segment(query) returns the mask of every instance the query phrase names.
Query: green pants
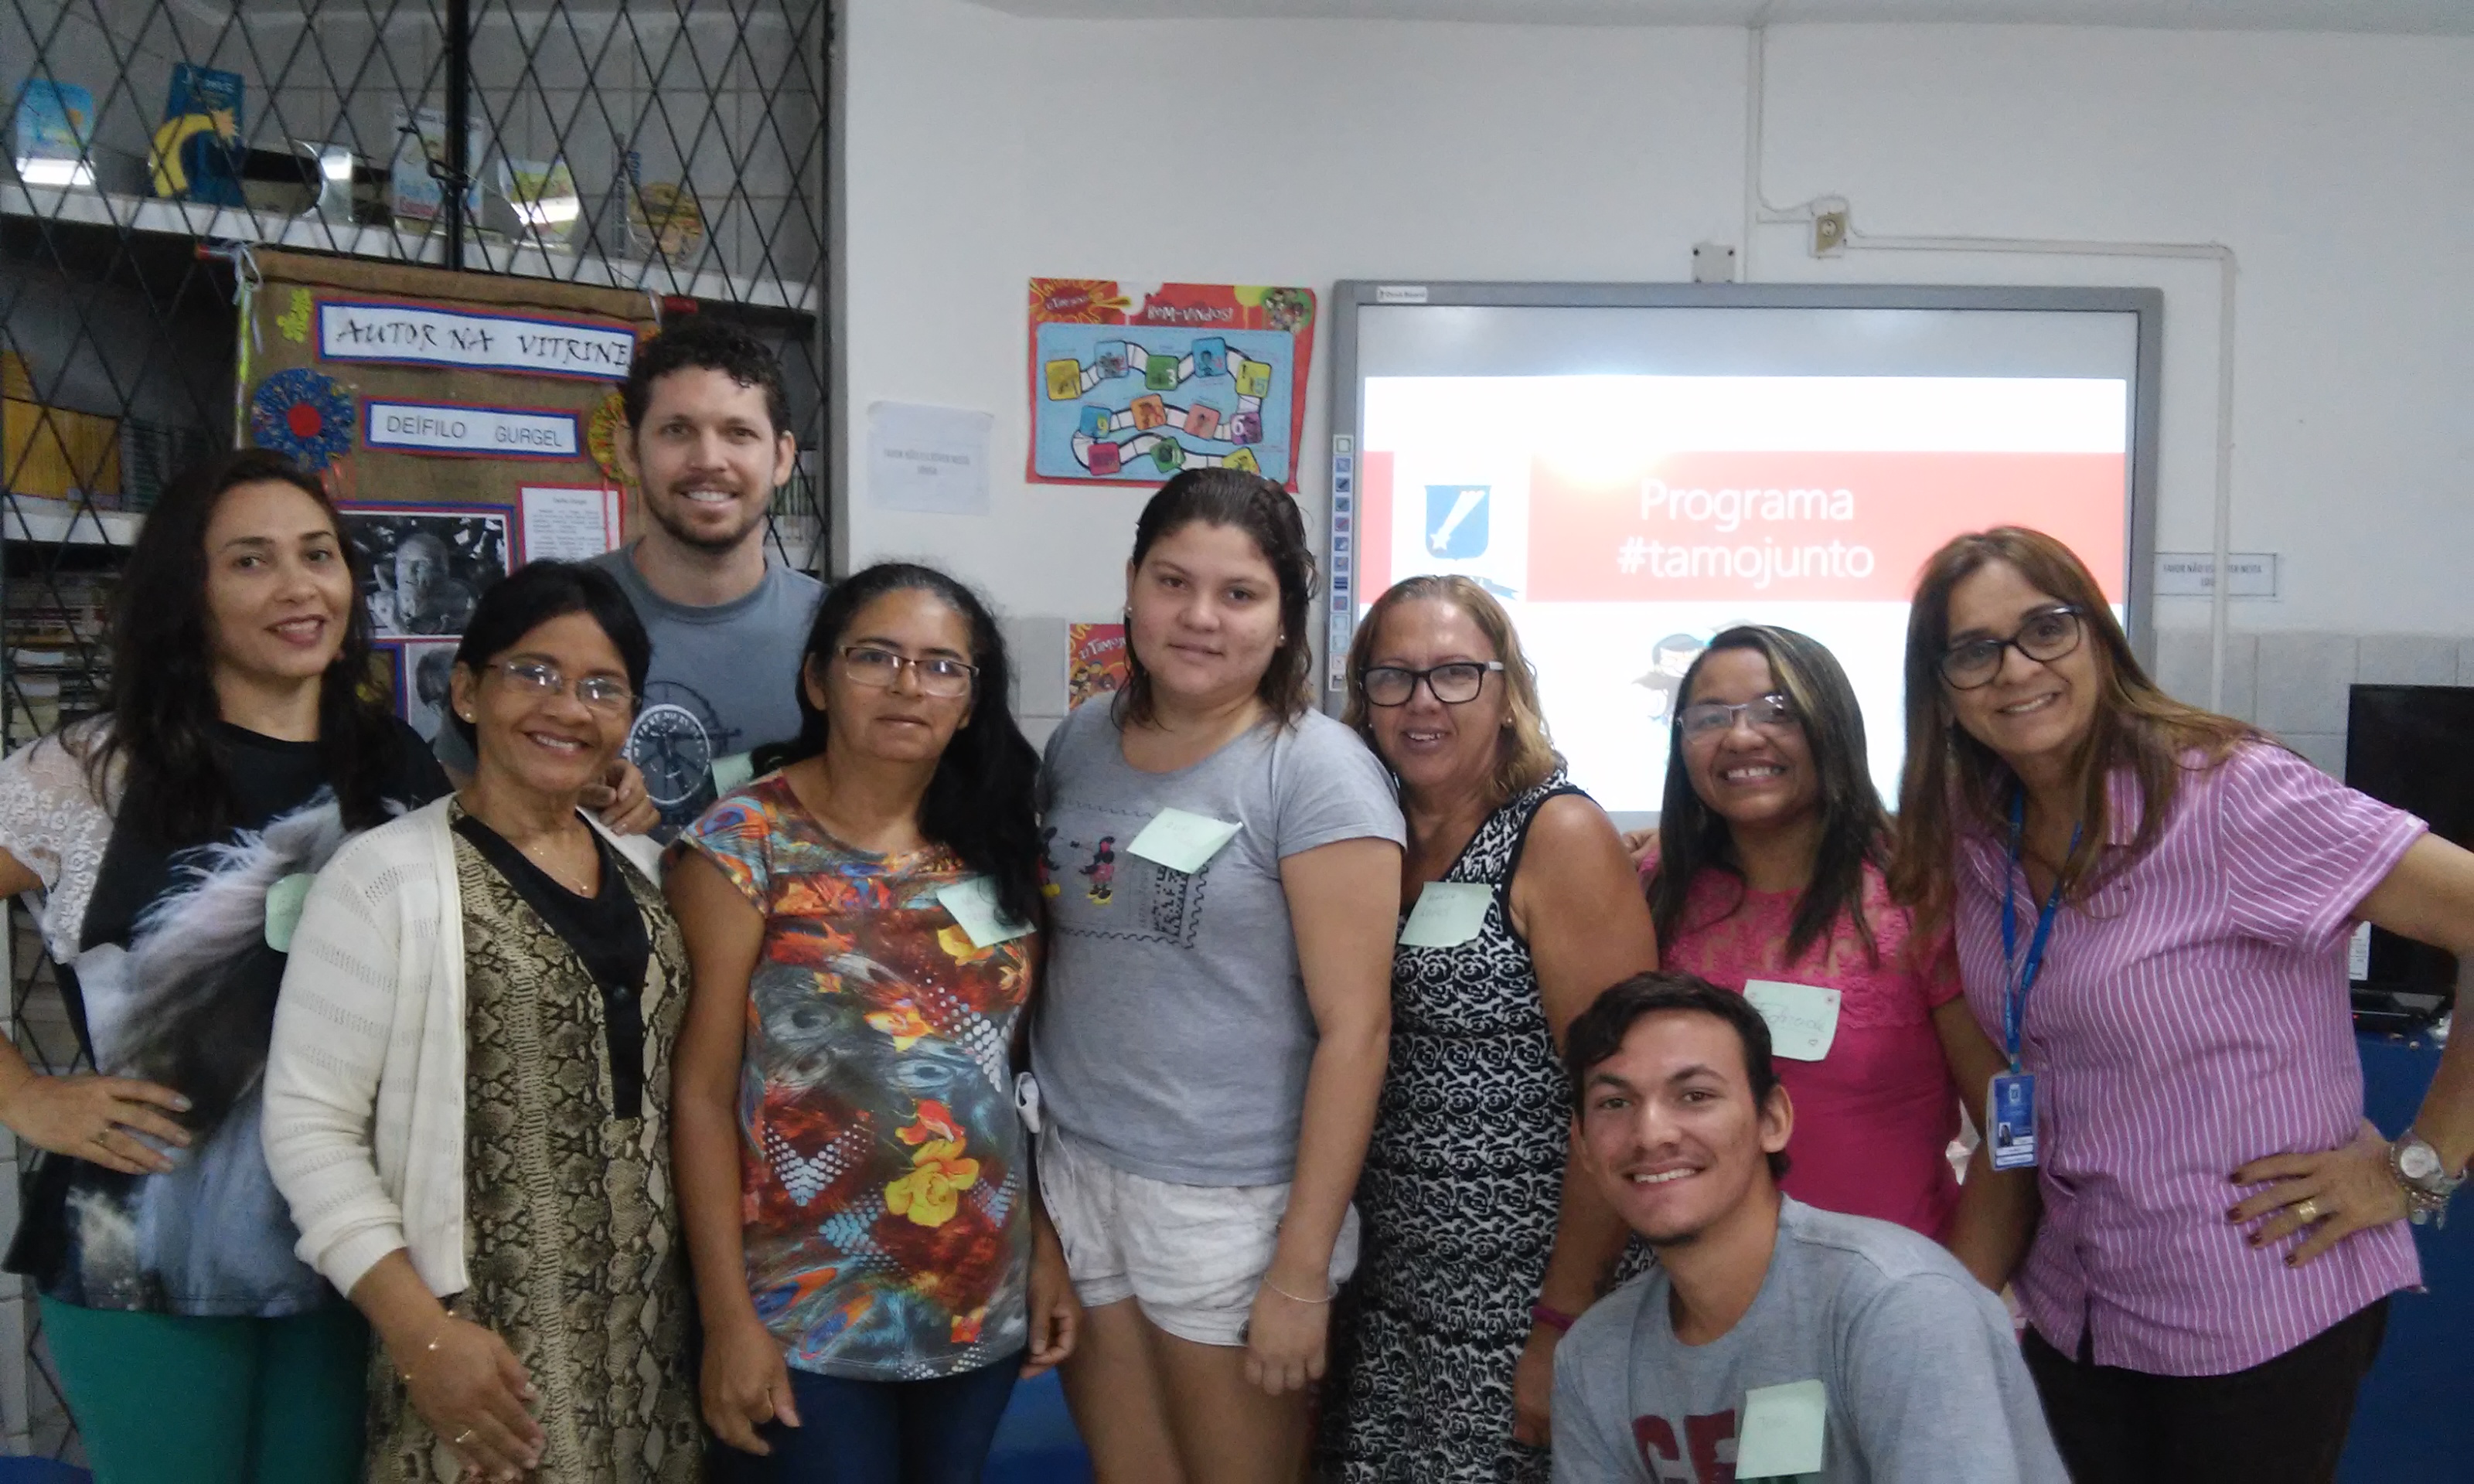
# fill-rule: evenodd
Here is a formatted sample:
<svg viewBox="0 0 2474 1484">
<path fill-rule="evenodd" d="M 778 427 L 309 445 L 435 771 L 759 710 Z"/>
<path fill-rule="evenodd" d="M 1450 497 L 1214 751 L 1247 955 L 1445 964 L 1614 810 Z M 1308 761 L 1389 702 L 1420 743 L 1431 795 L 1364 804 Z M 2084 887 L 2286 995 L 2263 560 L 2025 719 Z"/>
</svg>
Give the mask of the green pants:
<svg viewBox="0 0 2474 1484">
<path fill-rule="evenodd" d="M 98 1484 L 352 1484 L 361 1477 L 370 1330 L 356 1310 L 339 1303 L 310 1314 L 282 1318 L 209 1318 L 81 1307 L 45 1298 L 39 1301 L 44 1335 Z"/>
</svg>

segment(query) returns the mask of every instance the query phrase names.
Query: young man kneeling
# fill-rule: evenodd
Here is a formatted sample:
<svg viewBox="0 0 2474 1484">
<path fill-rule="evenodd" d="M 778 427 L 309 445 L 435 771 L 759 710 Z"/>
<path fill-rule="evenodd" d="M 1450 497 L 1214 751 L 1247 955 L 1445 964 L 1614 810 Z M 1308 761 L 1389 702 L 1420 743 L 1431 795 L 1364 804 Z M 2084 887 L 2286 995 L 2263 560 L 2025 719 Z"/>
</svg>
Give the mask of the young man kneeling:
<svg viewBox="0 0 2474 1484">
<path fill-rule="evenodd" d="M 1583 1164 L 1614 1208 L 1655 1251 L 1659 1265 L 1591 1307 L 1558 1348 L 1552 1418 L 1557 1484 L 1700 1484 L 1800 1474 L 1835 1484 L 2067 1484 L 2003 1306 L 1940 1247 L 1896 1225 L 1812 1209 L 1779 1192 L 1794 1110 L 1774 1074 L 1768 1027 L 1751 1004 L 1688 973 L 1646 973 L 1612 987 L 1569 1027 L 1566 1051 Z"/>
</svg>

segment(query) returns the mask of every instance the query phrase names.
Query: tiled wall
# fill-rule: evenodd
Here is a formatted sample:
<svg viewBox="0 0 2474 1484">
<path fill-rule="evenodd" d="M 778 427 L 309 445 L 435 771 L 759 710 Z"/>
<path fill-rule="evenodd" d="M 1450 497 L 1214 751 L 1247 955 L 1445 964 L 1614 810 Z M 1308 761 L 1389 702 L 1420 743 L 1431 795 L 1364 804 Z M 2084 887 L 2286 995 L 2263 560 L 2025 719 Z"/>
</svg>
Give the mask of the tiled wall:
<svg viewBox="0 0 2474 1484">
<path fill-rule="evenodd" d="M 2349 686 L 2356 683 L 2474 685 L 2474 637 L 2422 634 L 2350 634 L 2316 632 L 2271 631 L 2230 634 L 2221 711 L 2263 727 L 2332 775 L 2342 776 Z M 2211 637 L 2206 630 L 2159 630 L 2155 679 L 2170 694 L 2197 706 L 2208 704 Z"/>
</svg>

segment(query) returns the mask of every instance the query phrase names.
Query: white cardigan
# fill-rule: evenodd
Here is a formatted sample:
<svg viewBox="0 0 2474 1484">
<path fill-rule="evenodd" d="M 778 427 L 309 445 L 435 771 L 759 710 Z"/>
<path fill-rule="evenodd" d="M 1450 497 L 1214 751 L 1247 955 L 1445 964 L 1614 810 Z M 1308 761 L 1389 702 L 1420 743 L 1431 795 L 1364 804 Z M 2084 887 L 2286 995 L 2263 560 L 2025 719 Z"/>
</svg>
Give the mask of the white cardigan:
<svg viewBox="0 0 2474 1484">
<path fill-rule="evenodd" d="M 296 1252 L 346 1294 L 387 1254 L 403 1248 L 429 1291 L 444 1298 L 467 1288 L 464 1184 L 466 1010 L 462 912 L 447 798 L 349 840 L 313 882 L 295 932 L 276 1013 L 264 1084 L 263 1141 L 271 1172 L 302 1234 Z M 658 881 L 659 848 L 647 838 L 612 839 L 622 854 Z"/>
</svg>

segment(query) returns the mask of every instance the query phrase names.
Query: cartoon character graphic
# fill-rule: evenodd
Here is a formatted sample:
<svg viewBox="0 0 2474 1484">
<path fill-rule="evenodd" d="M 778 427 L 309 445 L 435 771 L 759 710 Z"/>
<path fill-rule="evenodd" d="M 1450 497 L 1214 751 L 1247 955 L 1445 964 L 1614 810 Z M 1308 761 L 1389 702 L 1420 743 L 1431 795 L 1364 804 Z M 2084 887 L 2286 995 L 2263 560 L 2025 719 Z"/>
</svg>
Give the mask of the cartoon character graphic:
<svg viewBox="0 0 2474 1484">
<path fill-rule="evenodd" d="M 1273 288 L 1266 291 L 1263 299 L 1263 311 L 1267 326 L 1274 330 L 1294 332 L 1309 322 L 1313 313 L 1312 296 L 1308 291 L 1297 288 Z"/>
<path fill-rule="evenodd" d="M 1663 722 L 1669 719 L 1677 708 L 1683 678 L 1707 645 L 1705 640 L 1688 634 L 1677 633 L 1661 639 L 1653 650 L 1651 669 L 1633 682 L 1650 691 L 1651 701 L 1649 715 L 1652 720 Z"/>
<path fill-rule="evenodd" d="M 1054 826 L 1043 827 L 1039 874 L 1040 888 L 1044 897 L 1054 898 L 1061 895 L 1061 885 L 1055 878 L 1057 865 L 1053 850 L 1056 830 Z"/>
<path fill-rule="evenodd" d="M 1078 871 L 1091 880 L 1087 896 L 1093 904 L 1104 906 L 1112 901 L 1116 856 L 1113 835 L 1102 837 L 1096 847 L 1092 860 Z"/>
</svg>

